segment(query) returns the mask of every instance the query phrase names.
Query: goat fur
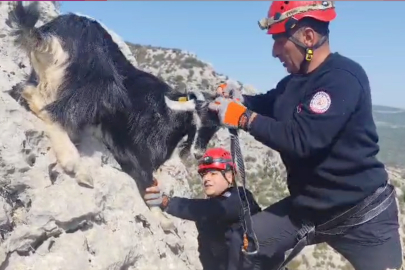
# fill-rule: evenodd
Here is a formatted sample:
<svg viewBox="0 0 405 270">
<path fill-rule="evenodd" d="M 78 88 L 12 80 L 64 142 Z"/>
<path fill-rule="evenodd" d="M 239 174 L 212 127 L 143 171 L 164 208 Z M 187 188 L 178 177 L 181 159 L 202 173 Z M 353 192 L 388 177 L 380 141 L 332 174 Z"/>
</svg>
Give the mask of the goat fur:
<svg viewBox="0 0 405 270">
<path fill-rule="evenodd" d="M 60 15 L 37 29 L 35 25 L 40 16 L 38 2 L 32 2 L 27 6 L 23 6 L 19 1 L 14 10 L 10 13 L 8 22 L 12 29 L 16 44 L 28 54 L 32 68 L 29 79 L 23 83 L 21 94 L 31 111 L 45 123 L 47 134 L 58 162 L 65 171 L 73 175 L 80 184 L 93 187 L 93 179 L 80 161 L 80 155 L 72 140 L 79 138 L 82 131 L 88 126 L 100 128 L 102 135 L 102 141 L 111 152 L 123 171 L 130 175 L 135 181 L 141 194 L 154 183 L 153 172 L 169 159 L 176 147 L 183 137 L 188 137 L 182 148 L 182 153 L 188 152 L 193 145 L 199 156 L 219 127 L 216 115 L 208 111 L 207 104 L 207 96 L 197 91 L 191 94 L 191 99 L 185 102 L 175 101 L 184 94 L 176 92 L 167 84 L 153 75 L 136 68 L 124 55 L 109 33 L 95 20 L 88 17 L 71 14 Z"/>
</svg>

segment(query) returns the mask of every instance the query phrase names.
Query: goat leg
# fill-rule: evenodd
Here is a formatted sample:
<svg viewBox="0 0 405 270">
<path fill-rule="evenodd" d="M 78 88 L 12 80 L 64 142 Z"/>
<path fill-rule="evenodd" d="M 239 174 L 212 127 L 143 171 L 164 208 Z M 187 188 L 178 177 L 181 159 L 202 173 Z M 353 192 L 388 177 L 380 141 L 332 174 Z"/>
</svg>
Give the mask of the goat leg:
<svg viewBox="0 0 405 270">
<path fill-rule="evenodd" d="M 93 179 L 89 172 L 87 168 L 85 168 L 81 162 L 80 155 L 77 148 L 72 142 L 69 137 L 67 133 L 58 123 L 49 121 L 49 117 L 45 122 L 47 129 L 47 134 L 50 140 L 56 157 L 59 163 L 66 173 L 73 174 L 78 184 L 84 186 L 92 188 L 94 187 Z"/>
<path fill-rule="evenodd" d="M 191 152 L 191 148 L 193 145 L 194 140 L 195 142 L 195 138 L 197 131 L 197 130 L 195 126 L 193 126 L 188 132 L 186 141 L 182 142 L 178 147 L 180 151 L 179 150 L 179 155 L 183 162 L 187 160 L 188 159 Z"/>
<path fill-rule="evenodd" d="M 167 218 L 163 213 L 163 212 L 160 207 L 156 206 L 154 207 L 149 207 L 152 213 L 159 219 L 161 226 L 164 231 L 171 231 L 175 229 L 174 224 L 171 219 Z M 155 178 L 152 186 L 158 186 L 158 182 Z"/>
<path fill-rule="evenodd" d="M 74 174 L 77 182 L 81 185 L 93 188 L 93 179 L 86 168 L 81 164 L 78 150 L 71 140 L 69 136 L 59 123 L 55 122 L 47 111 L 43 109 L 45 104 L 45 103 L 37 88 L 31 85 L 27 85 L 23 91 L 22 96 L 27 102 L 32 112 L 43 121 L 46 127 L 46 132 L 51 142 L 52 148 L 59 163 L 65 172 L 70 174 Z"/>
<path fill-rule="evenodd" d="M 137 186 L 139 194 L 143 197 L 146 192 L 146 188 L 157 185 L 157 181 L 153 177 L 153 171 L 150 165 L 142 164 L 143 166 L 140 165 L 138 158 L 132 155 L 123 155 L 119 148 L 115 147 L 110 139 L 105 139 L 107 138 L 104 133 L 104 142 L 108 147 L 123 171 L 129 175 L 135 182 Z M 158 219 L 161 226 L 164 231 L 171 231 L 174 227 L 173 222 L 167 217 L 163 213 L 160 207 L 149 207 L 154 216 Z"/>
</svg>

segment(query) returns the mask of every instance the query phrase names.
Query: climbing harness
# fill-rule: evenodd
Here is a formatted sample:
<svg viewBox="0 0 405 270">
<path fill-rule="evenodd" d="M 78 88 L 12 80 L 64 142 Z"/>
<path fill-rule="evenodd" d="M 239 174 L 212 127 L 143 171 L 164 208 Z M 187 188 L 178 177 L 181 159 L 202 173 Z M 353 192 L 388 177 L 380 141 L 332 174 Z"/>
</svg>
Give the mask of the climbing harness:
<svg viewBox="0 0 405 270">
<path fill-rule="evenodd" d="M 235 129 L 229 129 L 231 144 L 231 151 L 232 159 L 235 165 L 234 170 L 234 176 L 239 179 L 235 183 L 236 187 L 238 188 L 237 182 L 240 181 L 242 184 L 243 196 L 238 192 L 239 199 L 242 207 L 242 214 L 240 219 L 243 230 L 243 241 L 242 252 L 246 255 L 256 255 L 259 251 L 259 243 L 255 233 L 253 229 L 253 222 L 251 216 L 250 206 L 247 198 L 246 187 L 246 179 L 244 161 L 239 142 L 238 131 Z M 249 237 L 253 239 L 254 246 L 254 250 L 249 251 Z"/>
<path fill-rule="evenodd" d="M 339 235 L 345 233 L 349 228 L 363 224 L 372 219 L 388 208 L 395 199 L 395 188 L 391 185 L 387 184 L 377 189 L 376 191 L 361 202 L 348 210 L 328 221 L 317 226 L 307 221 L 303 224 L 297 235 L 297 243 L 288 256 L 280 265 L 277 270 L 281 270 L 305 248 L 305 246 L 310 245 L 316 234 L 319 235 Z M 391 189 L 390 194 L 379 203 L 371 209 L 367 210 L 364 209 L 377 199 L 387 188 Z"/>
</svg>

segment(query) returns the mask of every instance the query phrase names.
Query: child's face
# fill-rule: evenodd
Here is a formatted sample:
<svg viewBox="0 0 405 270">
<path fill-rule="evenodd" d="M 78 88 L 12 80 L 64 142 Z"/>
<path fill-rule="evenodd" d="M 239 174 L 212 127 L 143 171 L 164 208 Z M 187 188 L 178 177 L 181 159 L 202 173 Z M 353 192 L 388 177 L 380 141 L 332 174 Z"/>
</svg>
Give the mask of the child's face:
<svg viewBox="0 0 405 270">
<path fill-rule="evenodd" d="M 213 197 L 221 195 L 229 186 L 230 183 L 232 183 L 232 174 L 231 172 L 227 172 L 225 173 L 226 179 L 221 172 L 221 171 L 216 170 L 212 170 L 204 173 L 202 177 L 203 185 L 205 193 L 208 197 Z"/>
</svg>

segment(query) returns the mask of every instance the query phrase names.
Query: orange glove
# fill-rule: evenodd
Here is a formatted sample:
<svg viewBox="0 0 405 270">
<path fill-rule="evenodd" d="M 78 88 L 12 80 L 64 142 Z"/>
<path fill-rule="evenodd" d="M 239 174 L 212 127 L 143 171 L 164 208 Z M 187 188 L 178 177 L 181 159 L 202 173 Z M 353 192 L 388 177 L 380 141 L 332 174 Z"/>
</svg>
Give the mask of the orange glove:
<svg viewBox="0 0 405 270">
<path fill-rule="evenodd" d="M 240 89 L 238 89 L 238 85 L 237 85 L 233 83 L 222 83 L 224 84 L 220 84 L 217 89 L 217 94 L 226 98 L 231 98 L 241 103 L 245 102 L 244 101 L 244 99 Z"/>
<path fill-rule="evenodd" d="M 235 128 L 233 129 L 241 128 L 245 128 L 248 119 L 245 117 L 241 118 L 247 110 L 245 106 L 240 103 L 230 99 L 222 97 L 219 97 L 209 104 L 209 109 L 217 112 L 221 124 L 229 128 Z"/>
</svg>

